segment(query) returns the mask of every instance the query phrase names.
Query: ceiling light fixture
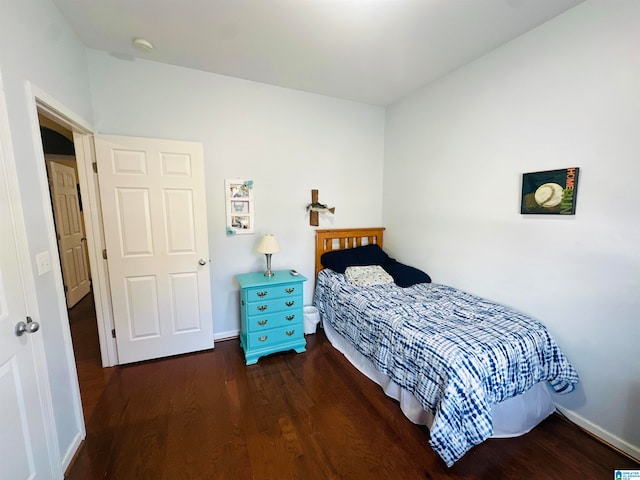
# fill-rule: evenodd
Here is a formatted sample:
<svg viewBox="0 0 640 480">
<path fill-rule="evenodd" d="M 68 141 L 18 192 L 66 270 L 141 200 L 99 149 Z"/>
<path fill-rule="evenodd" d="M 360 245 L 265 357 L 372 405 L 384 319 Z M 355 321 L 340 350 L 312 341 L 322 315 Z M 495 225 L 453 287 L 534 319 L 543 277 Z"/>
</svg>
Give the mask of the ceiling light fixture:
<svg viewBox="0 0 640 480">
<path fill-rule="evenodd" d="M 153 46 L 150 42 L 143 38 L 135 38 L 132 42 L 133 46 L 139 50 L 145 52 L 150 52 L 152 51 L 154 47 Z"/>
</svg>

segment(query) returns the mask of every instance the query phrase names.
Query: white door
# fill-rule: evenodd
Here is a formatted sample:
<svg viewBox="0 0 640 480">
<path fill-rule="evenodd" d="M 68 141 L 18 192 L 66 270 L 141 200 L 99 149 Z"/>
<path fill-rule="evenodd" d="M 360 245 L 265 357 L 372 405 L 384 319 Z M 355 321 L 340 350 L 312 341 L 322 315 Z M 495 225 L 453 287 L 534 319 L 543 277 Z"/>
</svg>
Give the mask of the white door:
<svg viewBox="0 0 640 480">
<path fill-rule="evenodd" d="M 201 143 L 114 136 L 95 136 L 95 144 L 98 173 L 119 363 L 126 363 L 213 348 L 213 328 L 211 314 L 211 300 L 203 152 Z"/>
<path fill-rule="evenodd" d="M 18 337 L 14 332 L 17 323 L 26 321 L 25 297 L 22 285 L 22 274 L 17 252 L 14 220 L 8 194 L 9 189 L 2 149 L 0 144 L 0 368 L 0 479 L 49 479 L 57 477 L 49 455 L 53 448 L 48 444 L 43 414 L 46 409 L 42 399 L 48 397 L 43 394 L 48 388 L 46 381 L 38 377 L 42 366 L 43 350 L 41 332 L 26 333 Z M 0 103 L 2 93 L 0 88 Z"/>
<path fill-rule="evenodd" d="M 74 168 L 52 161 L 47 161 L 54 214 L 62 272 L 67 304 L 69 309 L 90 292 L 89 271 L 83 242 L 84 236 L 84 230 L 82 224 L 78 195 L 76 174 Z"/>
</svg>

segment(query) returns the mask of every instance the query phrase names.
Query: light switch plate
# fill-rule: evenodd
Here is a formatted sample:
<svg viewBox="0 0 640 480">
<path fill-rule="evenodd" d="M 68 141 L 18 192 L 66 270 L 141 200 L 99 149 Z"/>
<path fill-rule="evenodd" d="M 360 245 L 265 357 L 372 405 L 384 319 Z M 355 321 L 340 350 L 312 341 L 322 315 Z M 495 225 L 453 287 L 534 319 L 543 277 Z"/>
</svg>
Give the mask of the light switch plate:
<svg viewBox="0 0 640 480">
<path fill-rule="evenodd" d="M 50 255 L 48 251 L 44 251 L 36 255 L 36 261 L 38 273 L 40 275 L 42 275 L 50 271 L 51 271 L 51 264 Z"/>
</svg>

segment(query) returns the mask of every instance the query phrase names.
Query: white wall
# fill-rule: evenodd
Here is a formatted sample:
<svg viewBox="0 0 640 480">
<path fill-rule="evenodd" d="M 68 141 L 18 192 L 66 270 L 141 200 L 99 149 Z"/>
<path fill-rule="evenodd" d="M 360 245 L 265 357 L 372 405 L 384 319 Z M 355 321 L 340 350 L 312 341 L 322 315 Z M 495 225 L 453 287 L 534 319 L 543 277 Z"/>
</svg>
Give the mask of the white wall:
<svg viewBox="0 0 640 480">
<path fill-rule="evenodd" d="M 266 233 L 275 233 L 282 251 L 272 258 L 273 269 L 296 269 L 310 280 L 305 285 L 305 303 L 312 302 L 314 263 L 314 227 L 310 227 L 305 207 L 310 201 L 311 189 L 319 188 L 319 200 L 336 207 L 335 217 L 321 215 L 320 228 L 381 225 L 384 127 L 384 109 L 218 75 L 148 61 L 120 59 L 101 51 L 89 50 L 88 57 L 96 128 L 99 133 L 197 141 L 204 143 L 210 255 L 212 260 L 212 292 L 214 331 L 216 338 L 237 334 L 239 328 L 238 287 L 234 277 L 238 273 L 264 270 L 265 257 L 255 252 L 261 236 Z M 224 178 L 253 178 L 255 207 L 255 235 L 226 236 L 225 228 Z"/>
<path fill-rule="evenodd" d="M 535 316 L 546 323 L 582 377 L 576 393 L 555 397 L 558 404 L 575 420 L 608 441 L 640 458 L 640 197 L 635 182 L 640 176 L 640 2 L 588 2 L 394 104 L 388 109 L 385 150 L 383 221 L 388 229 L 384 244 L 392 255 L 427 270 L 436 282 L 448 284 L 494 299 Z M 521 173 L 580 166 L 576 216 L 519 215 Z"/>
<path fill-rule="evenodd" d="M 34 112 L 33 97 L 29 95 L 28 85 L 45 93 L 65 105 L 80 118 L 91 119 L 91 107 L 87 68 L 84 48 L 51 2 L 35 0 L 4 1 L 0 2 L 0 72 L 3 76 L 13 151 L 17 170 L 28 239 L 28 248 L 34 269 L 35 291 L 31 293 L 37 303 L 36 310 L 30 310 L 30 314 L 40 323 L 45 349 L 62 468 L 68 463 L 84 432 L 78 394 L 74 360 L 70 348 L 70 335 L 64 298 L 60 298 L 54 272 L 37 276 L 34 259 L 37 252 L 50 251 L 54 265 L 57 261 L 57 250 L 51 249 L 52 235 L 48 194 L 43 195 L 41 187 L 44 169 L 42 154 L 36 147 L 38 127 Z"/>
</svg>

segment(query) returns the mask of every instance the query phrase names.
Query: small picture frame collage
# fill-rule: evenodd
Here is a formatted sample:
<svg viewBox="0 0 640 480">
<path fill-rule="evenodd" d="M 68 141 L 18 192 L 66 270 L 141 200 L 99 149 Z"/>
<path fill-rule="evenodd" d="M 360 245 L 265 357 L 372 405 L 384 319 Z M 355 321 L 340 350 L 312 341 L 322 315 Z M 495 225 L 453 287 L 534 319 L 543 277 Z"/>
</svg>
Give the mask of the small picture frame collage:
<svg viewBox="0 0 640 480">
<path fill-rule="evenodd" d="M 247 234 L 254 234 L 253 197 L 253 181 L 246 179 L 225 179 L 225 186 L 226 222 L 226 235 Z"/>
</svg>

